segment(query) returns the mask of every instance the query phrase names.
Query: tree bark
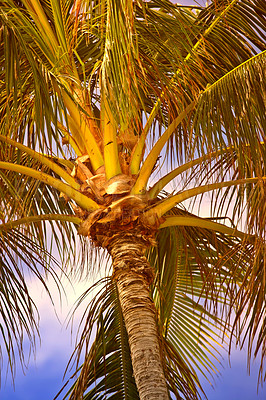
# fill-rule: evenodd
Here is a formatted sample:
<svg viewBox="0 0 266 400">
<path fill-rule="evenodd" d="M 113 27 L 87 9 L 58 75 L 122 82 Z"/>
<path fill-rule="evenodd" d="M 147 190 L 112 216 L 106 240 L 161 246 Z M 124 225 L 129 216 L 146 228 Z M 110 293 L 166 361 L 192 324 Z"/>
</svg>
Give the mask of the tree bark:
<svg viewBox="0 0 266 400">
<path fill-rule="evenodd" d="M 153 271 L 144 255 L 148 245 L 143 241 L 141 237 L 136 237 L 129 233 L 127 234 L 119 234 L 116 238 L 112 240 L 108 247 L 109 252 L 112 256 L 114 271 L 113 277 L 117 283 L 119 295 L 130 347 L 134 376 L 141 400 L 169 400 L 169 395 L 164 374 L 160 344 L 156 319 L 156 312 L 154 304 L 149 295 L 149 285 L 152 281 Z"/>
</svg>

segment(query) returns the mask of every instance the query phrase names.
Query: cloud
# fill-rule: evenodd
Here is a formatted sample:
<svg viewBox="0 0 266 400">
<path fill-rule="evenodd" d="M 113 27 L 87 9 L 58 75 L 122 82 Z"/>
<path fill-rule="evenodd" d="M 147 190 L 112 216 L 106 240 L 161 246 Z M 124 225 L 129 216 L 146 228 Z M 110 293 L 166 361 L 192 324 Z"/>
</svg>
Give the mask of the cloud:
<svg viewBox="0 0 266 400">
<path fill-rule="evenodd" d="M 62 278 L 61 282 L 65 292 L 60 294 L 57 287 L 52 279 L 48 279 L 47 284 L 51 294 L 51 299 L 41 283 L 36 278 L 29 280 L 28 285 L 29 291 L 37 307 L 40 317 L 40 327 L 41 343 L 36 352 L 36 360 L 32 359 L 30 364 L 38 364 L 40 367 L 48 361 L 57 357 L 65 359 L 69 357 L 74 348 L 75 334 L 76 333 L 75 324 L 71 330 L 71 325 L 67 324 L 74 305 L 77 300 L 86 290 L 93 283 L 84 280 L 71 285 L 67 278 Z M 81 318 L 84 311 L 80 306 L 75 315 L 74 321 L 77 321 Z"/>
</svg>

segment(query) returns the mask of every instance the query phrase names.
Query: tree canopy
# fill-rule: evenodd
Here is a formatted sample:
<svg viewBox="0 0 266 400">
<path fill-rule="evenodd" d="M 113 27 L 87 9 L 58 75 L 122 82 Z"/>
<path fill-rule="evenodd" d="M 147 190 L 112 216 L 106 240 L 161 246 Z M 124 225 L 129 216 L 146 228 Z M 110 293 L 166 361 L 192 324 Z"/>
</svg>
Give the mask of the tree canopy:
<svg viewBox="0 0 266 400">
<path fill-rule="evenodd" d="M 25 273 L 33 273 L 46 285 L 45 274 L 51 272 L 60 287 L 59 270 L 106 269 L 106 277 L 87 291 L 82 298 L 81 304 L 87 303 L 73 359 L 77 361 L 77 376 L 67 395 L 71 399 L 154 399 L 142 395 L 141 376 L 150 375 L 149 366 L 141 372 L 134 351 L 135 332 L 127 311 L 135 308 L 147 312 L 154 324 L 153 332 L 163 381 L 170 398 L 197 399 L 201 392 L 201 379 L 215 373 L 215 359 L 220 358 L 216 346 L 227 335 L 227 342 L 248 343 L 248 359 L 261 358 L 260 381 L 266 378 L 264 366 L 265 352 L 266 240 L 265 59 L 265 23 L 266 9 L 264 0 L 213 0 L 205 7 L 174 4 L 169 0 L 144 1 L 140 0 L 2 0 L 0 4 L 0 252 L 0 329 L 12 372 L 17 352 L 23 365 L 23 340 L 26 333 L 34 346 L 34 335 L 38 327 L 36 310 L 27 287 Z M 129 287 L 143 287 L 143 297 L 131 296 Z M 209 203 L 208 216 L 201 215 L 206 199 Z M 86 295 L 98 288 L 89 304 Z M 145 338 L 145 318 L 139 336 Z"/>
</svg>

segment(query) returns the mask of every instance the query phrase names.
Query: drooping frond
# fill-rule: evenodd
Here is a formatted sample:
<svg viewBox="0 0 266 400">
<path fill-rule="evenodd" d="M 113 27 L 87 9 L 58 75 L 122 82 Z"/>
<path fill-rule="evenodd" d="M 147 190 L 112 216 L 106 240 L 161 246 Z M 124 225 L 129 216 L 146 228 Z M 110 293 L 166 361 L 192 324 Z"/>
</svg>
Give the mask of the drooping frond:
<svg viewBox="0 0 266 400">
<path fill-rule="evenodd" d="M 265 355 L 264 315 L 265 307 L 263 299 L 265 295 L 265 240 L 255 235 L 251 236 L 238 231 L 225 225 L 214 223 L 212 227 L 207 225 L 210 220 L 206 219 L 206 224 L 197 225 L 197 217 L 181 209 L 175 208 L 168 215 L 169 223 L 173 217 L 173 223 L 159 233 L 158 240 L 162 242 L 153 255 L 155 262 L 161 258 L 164 267 L 158 274 L 158 290 L 155 285 L 155 291 L 160 311 L 159 315 L 163 314 L 161 330 L 166 331 L 172 323 L 175 343 L 179 345 L 179 341 L 186 341 L 188 329 L 184 328 L 183 337 L 181 334 L 182 328 L 176 329 L 176 324 L 181 320 L 184 327 L 191 323 L 192 319 L 182 319 L 184 296 L 191 304 L 192 308 L 198 309 L 210 317 L 209 323 L 215 325 L 216 329 L 230 338 L 230 343 L 237 343 L 240 347 L 247 343 L 249 350 L 249 362 L 254 357 L 259 358 L 261 363 L 259 379 L 263 382 L 265 375 L 264 365 Z M 175 218 L 193 219 L 195 224 L 174 224 Z M 203 360 L 192 355 L 192 360 L 199 370 L 206 356 L 203 352 Z M 171 285 L 175 285 L 176 295 L 171 290 Z M 220 225 L 225 227 L 216 230 L 214 225 Z M 216 320 L 215 314 L 223 319 Z M 206 306 L 205 310 L 201 308 L 202 303 Z M 177 250 L 169 252 L 169 247 Z M 189 345 L 183 349 L 192 349 Z M 170 302 L 170 295 L 174 296 Z M 203 370 L 208 371 L 209 366 Z M 211 367 L 208 372 L 213 372 Z M 181 305 L 179 309 L 179 300 Z"/>
<path fill-rule="evenodd" d="M 216 342 L 220 342 L 219 336 L 230 331 L 227 319 L 220 319 L 222 314 L 227 312 L 227 306 L 233 303 L 237 289 L 237 281 L 241 282 L 244 275 L 243 265 L 239 263 L 240 241 L 222 233 L 216 233 L 208 229 L 185 226 L 166 227 L 158 232 L 158 238 L 159 246 L 151 252 L 152 260 L 158 268 L 154 288 L 155 302 L 158 308 L 160 329 L 164 332 L 165 337 L 169 339 L 188 362 L 191 368 L 202 371 L 207 371 L 210 375 L 215 374 L 216 368 L 213 363 L 218 355 L 219 347 Z M 178 208 L 172 210 L 169 216 L 187 216 L 190 214 Z M 216 334 L 208 335 L 214 325 Z M 198 322 L 194 324 L 194 318 L 201 320 L 202 325 Z M 197 347 L 197 340 L 201 340 L 201 348 Z M 207 346 L 210 353 L 205 352 Z M 234 242 L 234 251 L 231 247 Z M 178 329 L 176 324 L 180 324 Z"/>
<path fill-rule="evenodd" d="M 19 358 L 22 368 L 27 367 L 29 354 L 35 351 L 36 339 L 36 334 L 39 335 L 38 328 L 39 317 L 38 310 L 31 296 L 27 286 L 27 279 L 31 273 L 40 280 L 49 294 L 49 290 L 46 284 L 46 278 L 47 274 L 51 274 L 60 290 L 60 283 L 57 271 L 59 267 L 54 258 L 43 248 L 37 244 L 34 237 L 25 236 L 22 232 L 17 229 L 10 230 L 0 229 L 0 251 L 1 255 L 0 260 L 1 279 L 0 294 L 0 317 L 1 355 L 0 360 L 2 365 L 11 371 L 12 377 L 15 377 L 16 368 Z M 25 342 L 25 335 L 28 339 L 29 343 L 29 349 Z"/>
<path fill-rule="evenodd" d="M 191 135 L 187 137 L 185 131 L 180 127 L 176 140 L 183 138 L 183 142 L 188 143 L 188 160 L 191 155 L 190 151 L 195 151 L 194 156 L 203 155 L 212 151 L 227 147 L 233 144 L 239 149 L 239 164 L 243 163 L 247 143 L 252 149 L 252 156 L 259 157 L 264 166 L 265 152 L 261 151 L 260 142 L 264 140 L 265 124 L 265 79 L 264 75 L 265 67 L 265 42 L 262 30 L 265 10 L 262 2 L 238 1 L 220 2 L 217 10 L 214 4 L 210 6 L 209 17 L 210 24 L 202 38 L 194 45 L 195 49 L 191 52 L 189 57 L 178 69 L 177 80 L 186 79 L 184 87 L 188 84 L 189 74 L 193 74 L 194 80 L 198 84 L 202 81 L 201 91 L 203 90 L 196 113 L 191 122 Z M 241 35 L 236 33 L 235 21 L 242 22 Z M 182 154 L 182 148 L 184 154 L 184 143 L 180 143 L 183 147 L 179 148 L 178 154 Z M 253 42 L 248 39 L 250 34 L 254 38 Z M 243 21 L 245 10 L 246 11 L 245 24 Z M 182 70 L 187 65 L 187 71 Z M 256 46 L 255 42 L 261 44 Z M 228 37 L 228 41 L 223 39 Z M 223 3 L 225 8 L 223 12 Z"/>
<path fill-rule="evenodd" d="M 121 311 L 116 285 L 109 280 L 105 282 L 100 282 L 85 293 L 80 300 L 81 305 L 93 291 L 98 284 L 104 285 L 93 299 L 89 302 L 82 320 L 83 329 L 78 340 L 76 351 L 73 355 L 72 363 L 78 362 L 76 371 L 78 376 L 75 382 L 64 398 L 74 399 L 82 395 L 84 399 L 103 399 L 107 397 L 113 399 L 137 399 L 138 395 L 133 377 L 127 336 Z M 187 358 L 183 359 L 184 355 L 178 354 L 178 347 L 166 339 L 166 331 L 162 332 L 163 356 L 166 374 L 170 392 L 178 399 L 196 399 L 199 394 L 195 381 L 201 389 L 195 370 L 191 371 L 191 365 Z M 188 308 L 188 313 L 205 308 L 197 306 L 194 301 Z M 205 315 L 200 311 L 199 317 L 204 326 Z M 85 353 L 84 363 L 79 365 L 83 357 L 83 353 Z"/>
<path fill-rule="evenodd" d="M 200 97 L 193 120 L 193 132 L 195 139 L 193 145 L 199 154 L 203 154 L 212 150 L 227 149 L 231 147 L 236 153 L 238 160 L 238 167 L 241 171 L 243 175 L 248 172 L 252 173 L 256 176 L 261 176 L 265 171 L 265 129 L 266 125 L 265 116 L 265 59 L 266 53 L 262 52 L 242 64 L 229 72 L 205 90 Z"/>
<path fill-rule="evenodd" d="M 76 351 L 73 355 L 73 362 L 75 367 L 77 361 L 77 371 L 78 377 L 72 387 L 64 398 L 75 399 L 79 397 L 85 399 L 103 399 L 107 397 L 111 399 L 139 399 L 133 376 L 129 347 L 116 286 L 109 278 L 99 282 L 82 295 L 77 305 L 77 307 L 93 295 L 93 299 L 89 301 L 85 312 L 81 322 L 83 326 L 78 339 L 77 344 Z M 79 364 L 82 358 L 85 351 L 85 359 L 82 365 Z"/>
<path fill-rule="evenodd" d="M 32 176 L 22 175 L 10 170 L 1 170 L 0 175 L 0 186 L 1 208 L 0 217 L 3 224 L 12 223 L 9 229 L 13 229 L 12 222 L 25 218 L 26 227 L 20 226 L 19 229 L 30 241 L 32 234 L 38 246 L 49 248 L 53 252 L 60 255 L 62 261 L 74 256 L 76 247 L 76 230 L 71 223 L 64 222 L 64 215 L 73 215 L 73 207 L 61 196 L 59 191 Z M 55 178 L 58 177 L 50 171 L 48 167 L 44 166 L 24 153 L 16 150 L 0 142 L 0 149 L 1 159 L 8 159 L 11 164 L 16 167 L 18 172 L 26 168 L 36 174 L 47 173 Z M 61 222 L 60 219 L 47 218 L 48 222 L 42 222 L 42 214 L 49 215 L 62 215 Z M 35 218 L 41 216 L 35 223 L 30 223 L 32 217 Z"/>
</svg>

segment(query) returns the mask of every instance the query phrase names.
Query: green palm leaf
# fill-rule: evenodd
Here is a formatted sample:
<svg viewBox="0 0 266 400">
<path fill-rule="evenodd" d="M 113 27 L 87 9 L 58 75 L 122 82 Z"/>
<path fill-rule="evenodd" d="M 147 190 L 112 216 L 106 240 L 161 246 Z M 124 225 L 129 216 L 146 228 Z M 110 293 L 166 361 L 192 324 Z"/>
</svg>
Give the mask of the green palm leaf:
<svg viewBox="0 0 266 400">
<path fill-rule="evenodd" d="M 0 7 L 0 218 L 1 282 L 0 293 L 1 331 L 13 373 L 16 345 L 23 365 L 22 337 L 25 331 L 33 344 L 37 322 L 23 272 L 33 273 L 46 285 L 42 274 L 54 265 L 53 255 L 59 256 L 61 268 L 69 263 L 72 274 L 85 269 L 96 270 L 93 254 L 100 255 L 103 247 L 112 257 L 114 274 L 88 290 L 81 299 L 88 302 L 73 359 L 78 377 L 66 395 L 71 398 L 100 399 L 143 398 L 146 389 L 140 382 L 140 365 L 134 340 L 145 333 L 146 348 L 142 348 L 143 359 L 147 360 L 148 344 L 154 342 L 152 368 L 146 370 L 147 382 L 157 381 L 163 397 L 195 399 L 201 395 L 201 376 L 209 379 L 216 374 L 220 358 L 218 344 L 233 330 L 228 339 L 229 346 L 235 336 L 240 345 L 248 341 L 249 357 L 261 355 L 260 379 L 264 377 L 265 339 L 265 169 L 265 5 L 263 0 L 217 0 L 205 7 L 184 7 L 167 0 L 144 1 L 122 0 L 81 1 L 67 0 L 3 0 Z M 201 205 L 207 194 L 211 193 L 210 208 L 213 218 L 207 222 L 182 208 L 183 201 L 195 198 Z M 137 335 L 132 334 L 130 327 L 139 315 L 143 315 Z M 173 194 L 160 192 L 174 179 Z M 216 222 L 218 218 L 232 222 L 230 227 Z M 144 327 L 143 314 L 151 319 L 149 326 Z M 243 233 L 237 225 L 241 220 L 245 228 Z"/>
<path fill-rule="evenodd" d="M 1 216 L 3 223 L 7 224 L 23 218 L 27 221 L 27 217 L 41 217 L 33 224 L 30 223 L 20 229 L 25 238 L 25 243 L 28 237 L 31 241 L 33 235 L 35 243 L 43 248 L 49 248 L 52 253 L 60 256 L 63 265 L 72 258 L 78 262 L 79 258 L 85 257 L 88 252 L 84 246 L 80 247 L 85 251 L 78 256 L 77 248 L 84 242 L 76 236 L 77 229 L 71 223 L 67 221 L 67 216 L 73 215 L 73 209 L 70 204 L 65 201 L 58 191 L 36 180 L 29 177 L 19 178 L 17 174 L 11 171 L 5 173 L 1 171 L 0 174 L 1 187 L 0 191 L 1 195 L 1 209 L 6 211 Z M 15 152 L 9 154 L 9 160 L 13 159 L 13 164 L 17 164 L 23 166 L 27 166 L 32 169 L 37 170 L 41 169 L 55 176 L 48 168 L 44 167 L 37 162 L 26 156 L 26 153 Z M 41 218 L 42 215 L 51 215 L 47 222 Z M 61 220 L 51 217 L 56 214 L 62 216 Z M 66 216 L 66 221 L 64 221 L 64 216 Z M 68 246 L 71 242 L 71 247 Z"/>
<path fill-rule="evenodd" d="M 201 148 L 200 152 L 205 153 L 209 146 L 216 149 L 220 147 L 225 149 L 231 147 L 235 149 L 239 161 L 238 165 L 243 173 L 248 172 L 247 167 L 247 156 L 253 170 L 255 164 L 261 165 L 261 171 L 256 171 L 257 174 L 262 174 L 265 170 L 265 146 L 261 143 L 264 139 L 263 135 L 263 131 L 265 127 L 265 105 L 263 99 L 265 91 L 265 67 L 265 52 L 262 52 L 242 64 L 225 75 L 207 89 L 200 97 L 196 112 L 194 121 L 195 131 L 195 138 L 200 144 Z M 241 129 L 242 135 L 238 136 L 239 129 Z M 204 131 L 204 138 L 200 133 Z M 213 110 L 211 114 L 208 110 Z"/>
<path fill-rule="evenodd" d="M 93 298 L 87 305 L 85 314 L 82 319 L 83 327 L 77 342 L 76 353 L 72 355 L 74 363 L 76 357 L 79 376 L 68 393 L 70 399 L 80 396 L 85 399 L 103 399 L 107 397 L 113 399 L 137 399 L 138 395 L 133 376 L 129 347 L 116 286 L 110 279 L 105 279 L 96 284 L 89 290 L 83 294 L 78 303 L 77 307 L 84 302 L 87 298 L 91 296 L 91 292 L 97 290 L 97 294 Z M 84 350 L 86 355 L 84 362 L 79 368 L 79 361 Z"/>
<path fill-rule="evenodd" d="M 158 307 L 160 328 L 167 341 L 186 362 L 190 370 L 212 375 L 217 373 L 216 361 L 220 358 L 217 343 L 221 342 L 221 337 L 229 328 L 225 319 L 221 320 L 219 314 L 223 308 L 226 315 L 229 298 L 233 301 L 237 289 L 235 280 L 242 279 L 243 270 L 237 264 L 237 254 L 232 254 L 232 238 L 222 234 L 216 234 L 206 229 L 194 229 L 190 227 L 163 228 L 158 235 L 158 249 L 154 249 L 151 255 L 152 262 L 156 264 L 157 278 L 154 288 L 155 303 Z M 174 209 L 174 215 L 185 215 L 185 211 Z M 236 249 L 237 239 L 233 247 Z M 220 255 L 224 254 L 224 258 Z"/>
<path fill-rule="evenodd" d="M 28 359 L 27 354 L 30 355 L 31 351 L 35 351 L 36 335 L 39 336 L 38 326 L 39 316 L 37 308 L 29 292 L 25 278 L 30 273 L 41 281 L 50 296 L 46 281 L 47 274 L 52 275 L 59 289 L 61 285 L 56 270 L 58 270 L 58 264 L 54 258 L 43 248 L 36 243 L 33 237 L 26 236 L 16 228 L 11 231 L 0 230 L 0 249 L 1 255 L 0 264 L 1 274 L 0 297 L 0 326 L 2 346 L 5 347 L 5 352 L 1 347 L 1 361 L 6 361 L 4 355 L 7 354 L 7 368 L 10 368 L 13 378 L 15 377 L 17 354 L 23 368 L 27 367 Z M 29 341 L 29 349 L 26 348 L 24 340 L 26 334 Z"/>
</svg>

